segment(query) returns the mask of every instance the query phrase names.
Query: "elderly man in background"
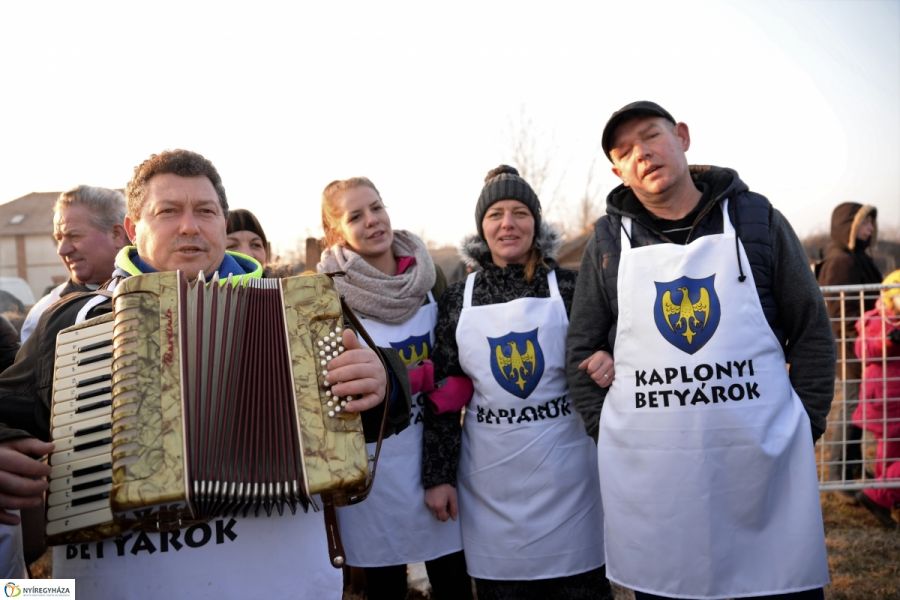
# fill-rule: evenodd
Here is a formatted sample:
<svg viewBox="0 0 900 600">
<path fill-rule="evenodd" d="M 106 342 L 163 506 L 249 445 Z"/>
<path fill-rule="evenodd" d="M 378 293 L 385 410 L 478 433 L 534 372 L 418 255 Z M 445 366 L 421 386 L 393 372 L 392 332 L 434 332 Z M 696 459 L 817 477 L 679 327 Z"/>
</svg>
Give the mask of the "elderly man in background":
<svg viewBox="0 0 900 600">
<path fill-rule="evenodd" d="M 57 246 L 57 252 L 69 272 L 69 279 L 55 288 L 35 303 L 28 313 L 22 326 L 20 337 L 22 344 L 30 337 L 42 313 L 60 298 L 73 292 L 95 290 L 111 277 L 114 268 L 115 256 L 129 241 L 123 225 L 126 209 L 124 194 L 116 190 L 99 187 L 81 185 L 61 194 L 54 206 L 54 236 Z"/>
<path fill-rule="evenodd" d="M 23 344 L 32 334 L 41 316 L 47 308 L 62 297 L 74 292 L 95 290 L 112 276 L 116 253 L 129 242 L 123 224 L 125 213 L 125 197 L 120 191 L 106 188 L 80 185 L 60 194 L 54 206 L 53 223 L 57 252 L 69 272 L 69 279 L 38 300 L 30 309 L 17 336 Z M 23 556 L 22 525 L 0 525 L 0 563 L 8 566 L 0 572 L 9 577 L 23 576 L 24 569 Z M 29 562 L 39 557 L 44 548 L 42 506 L 23 511 L 24 535 L 24 561 Z M 15 350 L 10 348 L 11 356 L 0 364 L 0 372 L 13 362 Z"/>
</svg>

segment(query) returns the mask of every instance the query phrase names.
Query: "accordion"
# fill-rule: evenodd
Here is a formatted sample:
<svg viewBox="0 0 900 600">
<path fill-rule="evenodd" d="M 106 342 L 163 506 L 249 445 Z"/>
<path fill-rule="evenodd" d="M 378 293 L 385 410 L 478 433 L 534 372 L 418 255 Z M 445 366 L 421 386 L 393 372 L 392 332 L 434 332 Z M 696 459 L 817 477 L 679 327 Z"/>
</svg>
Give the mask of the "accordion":
<svg viewBox="0 0 900 600">
<path fill-rule="evenodd" d="M 46 532 L 50 545 L 106 538 L 130 529 L 165 530 L 224 515 L 306 510 L 316 493 L 327 503 L 346 504 L 370 482 L 368 458 L 359 415 L 341 411 L 349 398 L 336 398 L 327 387 L 325 364 L 342 351 L 343 307 L 329 275 L 303 275 L 283 279 L 187 281 L 177 271 L 135 276 L 122 281 L 113 295 L 113 312 L 60 331 L 58 335 L 50 430 L 56 448 L 50 457 L 51 470 Z"/>
</svg>

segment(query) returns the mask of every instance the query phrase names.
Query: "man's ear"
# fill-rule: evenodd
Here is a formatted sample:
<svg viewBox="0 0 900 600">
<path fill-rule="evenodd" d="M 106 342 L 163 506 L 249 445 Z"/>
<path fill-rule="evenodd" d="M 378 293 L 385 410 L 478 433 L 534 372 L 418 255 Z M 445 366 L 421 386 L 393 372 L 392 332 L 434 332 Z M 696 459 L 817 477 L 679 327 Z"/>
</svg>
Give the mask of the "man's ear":
<svg viewBox="0 0 900 600">
<path fill-rule="evenodd" d="M 621 171 L 622 170 L 618 169 L 614 164 L 611 168 L 611 172 L 618 178 L 619 178 L 626 187 L 628 187 L 628 184 L 622 176 Z"/>
<path fill-rule="evenodd" d="M 117 224 L 113 226 L 111 233 L 113 239 L 117 246 L 121 247 L 130 244 L 130 238 L 125 229 L 123 224 Z"/>
<path fill-rule="evenodd" d="M 686 123 L 680 122 L 675 125 L 674 130 L 675 134 L 681 141 L 682 150 L 686 152 L 690 146 L 690 135 L 688 127 Z"/>
<path fill-rule="evenodd" d="M 124 221 L 124 231 L 127 235 L 128 239 L 134 244 L 136 237 L 136 222 L 132 221 L 130 217 L 126 215 Z"/>
</svg>

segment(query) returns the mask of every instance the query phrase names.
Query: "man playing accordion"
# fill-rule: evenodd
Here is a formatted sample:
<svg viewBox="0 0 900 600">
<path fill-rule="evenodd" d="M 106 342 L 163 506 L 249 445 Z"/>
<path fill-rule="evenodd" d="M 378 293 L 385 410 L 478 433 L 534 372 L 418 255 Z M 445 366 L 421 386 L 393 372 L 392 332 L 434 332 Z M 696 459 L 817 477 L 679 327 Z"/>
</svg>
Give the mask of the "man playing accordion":
<svg viewBox="0 0 900 600">
<path fill-rule="evenodd" d="M 114 538 L 55 547 L 53 559 L 53 577 L 75 578 L 79 597 L 149 597 L 158 595 L 220 598 L 253 595 L 257 589 L 272 597 L 339 597 L 342 587 L 341 571 L 329 566 L 323 512 L 299 512 L 262 518 L 223 517 L 167 532 L 130 531 Z M 260 278 L 263 268 L 252 258 L 226 251 L 227 198 L 218 173 L 210 161 L 192 151 L 176 150 L 153 155 L 137 167 L 126 189 L 128 212 L 123 225 L 134 244 L 119 252 L 113 279 L 103 287 L 108 293 L 125 277 L 148 272 L 180 270 L 193 280 L 203 273 L 208 281 L 211 277 Z M 59 331 L 76 323 L 111 311 L 108 294 L 75 294 L 47 310 L 12 366 L 0 376 L 0 523 L 17 524 L 19 518 L 8 511 L 41 505 L 51 468 L 40 459 L 54 449 L 48 439 L 56 337 Z M 367 439 L 376 434 L 387 389 L 393 389 L 386 433 L 404 428 L 409 411 L 404 368 L 394 369 L 395 357 L 383 352 L 388 371 L 375 351 L 362 347 L 352 331 L 343 331 L 344 353 L 328 362 L 328 380 L 335 395 L 355 397 L 345 406 L 344 411 L 379 413 L 363 420 Z"/>
</svg>

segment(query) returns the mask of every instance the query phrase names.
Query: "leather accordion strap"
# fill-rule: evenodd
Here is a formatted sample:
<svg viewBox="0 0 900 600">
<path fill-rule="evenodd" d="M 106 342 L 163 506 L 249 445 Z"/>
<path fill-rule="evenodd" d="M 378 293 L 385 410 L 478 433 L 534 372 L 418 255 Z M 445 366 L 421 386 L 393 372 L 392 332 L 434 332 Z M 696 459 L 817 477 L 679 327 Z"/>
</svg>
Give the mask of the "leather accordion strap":
<svg viewBox="0 0 900 600">
<path fill-rule="evenodd" d="M 345 564 L 345 554 L 336 518 L 336 513 L 335 506 L 330 502 L 323 502 L 323 510 L 330 561 L 335 568 L 342 568 Z"/>
</svg>

